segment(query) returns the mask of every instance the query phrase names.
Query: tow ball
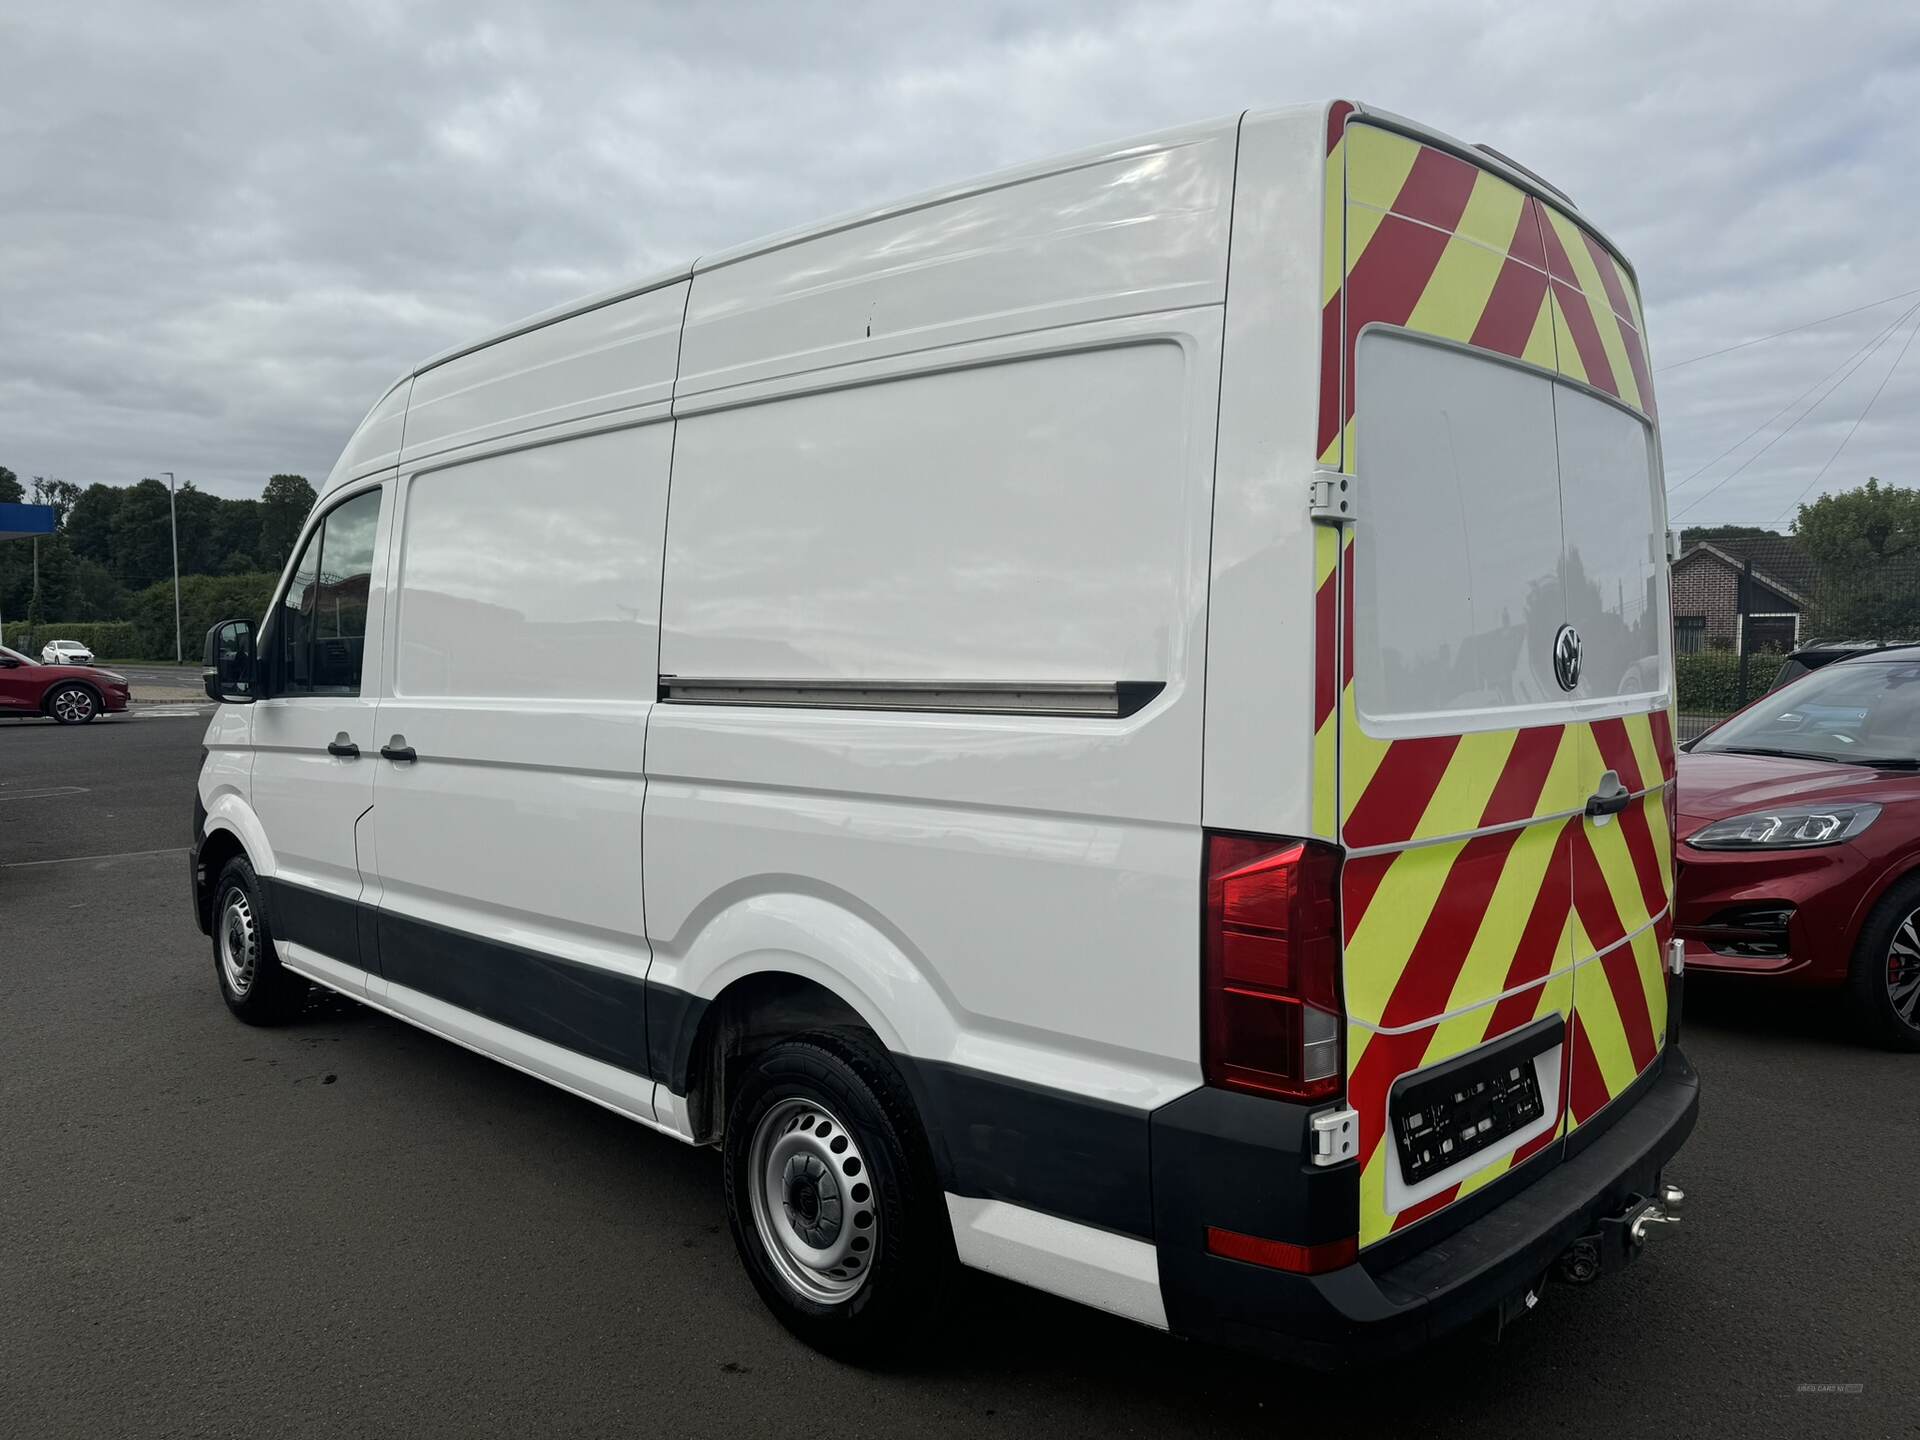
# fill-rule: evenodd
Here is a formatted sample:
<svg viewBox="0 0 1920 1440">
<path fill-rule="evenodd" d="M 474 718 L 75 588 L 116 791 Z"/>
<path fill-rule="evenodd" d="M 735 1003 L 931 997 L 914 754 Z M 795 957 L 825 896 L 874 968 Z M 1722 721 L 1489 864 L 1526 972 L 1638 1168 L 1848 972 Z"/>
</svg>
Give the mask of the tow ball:
<svg viewBox="0 0 1920 1440">
<path fill-rule="evenodd" d="M 1562 1281 L 1586 1285 L 1607 1271 L 1632 1260 L 1644 1246 L 1649 1235 L 1680 1222 L 1686 1195 L 1677 1185 L 1660 1183 L 1653 1198 L 1636 1197 L 1622 1212 L 1601 1222 L 1598 1231 L 1575 1240 L 1557 1259 L 1556 1274 Z"/>
<path fill-rule="evenodd" d="M 1644 1245 L 1648 1235 L 1666 1227 L 1680 1224 L 1685 1198 L 1684 1191 L 1670 1183 L 1657 1186 L 1657 1197 L 1633 1213 L 1628 1229 L 1629 1241 L 1636 1247 Z"/>
</svg>

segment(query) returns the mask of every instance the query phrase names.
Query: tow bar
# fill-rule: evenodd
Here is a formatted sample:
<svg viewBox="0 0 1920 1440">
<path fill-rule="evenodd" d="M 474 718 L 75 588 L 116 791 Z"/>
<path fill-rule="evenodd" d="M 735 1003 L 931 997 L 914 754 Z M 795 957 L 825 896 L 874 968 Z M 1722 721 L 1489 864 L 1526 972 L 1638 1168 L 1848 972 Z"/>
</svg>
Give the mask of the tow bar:
<svg viewBox="0 0 1920 1440">
<path fill-rule="evenodd" d="M 1598 1231 L 1574 1241 L 1558 1258 L 1555 1272 L 1562 1281 L 1583 1285 L 1637 1257 L 1649 1235 L 1680 1223 L 1686 1195 L 1678 1186 L 1661 1182 L 1654 1198 L 1636 1197 L 1621 1213 L 1601 1221 Z"/>
<path fill-rule="evenodd" d="M 1649 1202 L 1634 1214 L 1629 1226 L 1629 1238 L 1635 1247 L 1643 1245 L 1648 1235 L 1665 1227 L 1680 1224 L 1685 1198 L 1684 1191 L 1670 1183 L 1657 1186 L 1657 1198 Z"/>
</svg>

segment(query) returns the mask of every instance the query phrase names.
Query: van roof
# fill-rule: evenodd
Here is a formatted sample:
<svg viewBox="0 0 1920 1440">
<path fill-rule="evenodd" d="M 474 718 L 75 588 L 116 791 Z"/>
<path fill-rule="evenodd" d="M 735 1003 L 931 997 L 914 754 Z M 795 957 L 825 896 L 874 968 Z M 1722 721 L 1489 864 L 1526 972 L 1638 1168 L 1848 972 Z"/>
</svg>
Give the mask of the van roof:
<svg viewBox="0 0 1920 1440">
<path fill-rule="evenodd" d="M 1247 110 L 1019 165 L 774 233 L 536 313 L 476 339 L 436 353 L 396 380 L 397 385 L 450 361 L 526 333 L 744 260 L 819 237 L 1047 175 L 1093 166 L 1128 154 L 1213 136 L 1248 120 L 1326 108 L 1343 102 L 1331 101 Z M 1488 146 L 1471 144 L 1383 109 L 1349 102 L 1354 116 L 1402 131 L 1426 143 L 1452 152 L 1579 220 L 1633 272 L 1621 250 L 1584 216 L 1568 196 L 1530 170 Z"/>
<path fill-rule="evenodd" d="M 602 292 L 558 305 L 505 327 L 474 342 L 457 345 L 432 356 L 409 373 L 415 377 L 442 364 L 507 339 L 740 261 L 830 234 L 1043 176 L 1074 170 L 1125 156 L 1129 151 L 1165 148 L 1168 143 L 1209 137 L 1239 124 L 1242 111 L 1211 120 L 1177 127 L 1008 168 L 773 233 Z"/>
</svg>

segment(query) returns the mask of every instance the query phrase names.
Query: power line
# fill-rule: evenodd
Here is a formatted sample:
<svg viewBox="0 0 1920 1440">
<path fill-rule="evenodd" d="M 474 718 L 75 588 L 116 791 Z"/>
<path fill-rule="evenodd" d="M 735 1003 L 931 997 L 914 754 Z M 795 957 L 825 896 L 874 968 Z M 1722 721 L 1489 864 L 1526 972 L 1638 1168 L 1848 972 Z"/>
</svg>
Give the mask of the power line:
<svg viewBox="0 0 1920 1440">
<path fill-rule="evenodd" d="M 1668 487 L 1669 498 L 1753 438 L 1831 378 L 1883 341 L 1914 311 L 1910 310 L 1899 315 L 1810 385 L 1738 440 L 1684 478 Z"/>
<path fill-rule="evenodd" d="M 1900 324 L 1920 311 L 1920 302 L 1905 312 L 1875 340 L 1865 354 L 1851 364 L 1821 395 L 1758 450 L 1672 517 L 1676 521 L 1712 496 L 1769 450 L 1820 407 L 1897 329 Z"/>
<path fill-rule="evenodd" d="M 1905 343 L 1851 428 L 1818 473 L 1783 516 L 1793 512 L 1830 469 L 1865 420 L 1913 344 L 1916 334 L 1920 334 L 1920 322 L 1916 322 Z"/>
<path fill-rule="evenodd" d="M 1657 368 L 1655 373 L 1664 373 L 1814 327 L 1842 318 L 1876 308 L 1884 304 L 1920 293 L 1920 287 L 1885 297 L 1876 301 L 1753 339 Z"/>
</svg>

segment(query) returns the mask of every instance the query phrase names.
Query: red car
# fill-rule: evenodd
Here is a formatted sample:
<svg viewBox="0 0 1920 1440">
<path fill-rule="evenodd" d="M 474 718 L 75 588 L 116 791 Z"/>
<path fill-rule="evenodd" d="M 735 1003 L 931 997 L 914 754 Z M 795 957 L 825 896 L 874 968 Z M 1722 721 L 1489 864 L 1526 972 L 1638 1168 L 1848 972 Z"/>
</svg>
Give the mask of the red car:
<svg viewBox="0 0 1920 1440">
<path fill-rule="evenodd" d="M 0 645 L 0 714 L 47 714 L 62 724 L 85 724 L 101 713 L 125 711 L 129 702 L 129 682 L 112 672 L 85 666 L 44 664 Z"/>
<path fill-rule="evenodd" d="M 1676 925 L 1691 969 L 1770 979 L 1784 985 L 1845 989 L 1866 1029 L 1895 1048 L 1920 1051 L 1920 646 L 1864 655 L 1822 668 L 1762 699 L 1684 749 L 1678 765 Z"/>
</svg>

